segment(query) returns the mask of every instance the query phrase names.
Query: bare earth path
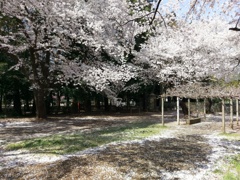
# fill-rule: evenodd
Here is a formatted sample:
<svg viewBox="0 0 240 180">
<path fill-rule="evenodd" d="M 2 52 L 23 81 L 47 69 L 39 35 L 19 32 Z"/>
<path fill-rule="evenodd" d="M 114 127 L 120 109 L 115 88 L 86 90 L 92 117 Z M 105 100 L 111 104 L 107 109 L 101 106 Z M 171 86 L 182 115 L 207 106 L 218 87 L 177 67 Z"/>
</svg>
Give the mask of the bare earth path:
<svg viewBox="0 0 240 180">
<path fill-rule="evenodd" d="M 180 126 L 176 125 L 175 119 L 171 116 L 165 118 L 168 130 L 158 136 L 153 137 L 143 140 L 113 143 L 98 148 L 88 149 L 68 156 L 31 153 L 24 151 L 10 151 L 8 152 L 3 149 L 4 144 L 34 137 L 41 137 L 53 134 L 62 134 L 77 131 L 89 131 L 93 129 L 109 126 L 116 126 L 134 121 L 140 121 L 144 120 L 155 121 L 160 121 L 160 116 L 157 114 L 145 114 L 140 116 L 95 116 L 55 118 L 45 122 L 32 122 L 31 119 L 17 120 L 8 119 L 0 122 L 0 179 L 184 179 L 198 179 L 205 180 L 220 179 L 219 174 L 214 173 L 214 170 L 222 168 L 222 164 L 227 163 L 224 157 L 240 153 L 240 141 L 229 141 L 218 135 L 221 130 L 221 118 L 216 116 L 209 116 L 206 121 L 194 125 L 188 126 L 182 121 Z M 239 133 L 239 127 L 235 126 L 234 130 L 227 129 L 227 132 L 232 132 Z"/>
</svg>

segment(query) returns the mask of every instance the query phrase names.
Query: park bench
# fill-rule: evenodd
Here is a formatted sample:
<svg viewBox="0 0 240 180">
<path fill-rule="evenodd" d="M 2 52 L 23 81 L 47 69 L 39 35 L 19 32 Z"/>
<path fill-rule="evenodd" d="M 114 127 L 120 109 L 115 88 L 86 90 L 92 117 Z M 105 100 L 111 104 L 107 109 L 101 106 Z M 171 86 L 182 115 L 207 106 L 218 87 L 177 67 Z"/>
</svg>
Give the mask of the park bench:
<svg viewBox="0 0 240 180">
<path fill-rule="evenodd" d="M 196 118 L 191 118 L 186 120 L 186 124 L 191 125 L 191 124 L 200 123 L 201 122 L 201 118 L 199 117 L 194 117 Z"/>
</svg>

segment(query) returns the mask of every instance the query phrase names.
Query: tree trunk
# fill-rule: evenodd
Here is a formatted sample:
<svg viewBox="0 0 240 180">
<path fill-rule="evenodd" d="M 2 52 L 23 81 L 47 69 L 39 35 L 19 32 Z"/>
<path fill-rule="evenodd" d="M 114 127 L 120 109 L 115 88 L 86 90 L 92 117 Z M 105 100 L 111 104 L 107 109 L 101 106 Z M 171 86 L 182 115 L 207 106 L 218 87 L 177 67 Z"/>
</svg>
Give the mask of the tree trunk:
<svg viewBox="0 0 240 180">
<path fill-rule="evenodd" d="M 22 115 L 21 104 L 20 94 L 19 89 L 15 89 L 14 96 L 14 111 L 15 115 Z"/>
<path fill-rule="evenodd" d="M 36 106 L 35 99 L 33 99 L 32 110 L 31 108 L 32 114 L 32 115 L 36 115 Z"/>
<path fill-rule="evenodd" d="M 29 51 L 30 53 L 30 62 L 33 73 L 33 78 L 32 83 L 37 85 L 37 89 L 34 90 L 34 96 L 36 108 L 36 119 L 39 120 L 43 120 L 47 118 L 46 103 L 47 92 L 49 80 L 48 78 L 49 76 L 49 68 L 50 56 L 50 52 L 48 51 L 42 51 L 44 52 L 40 53 L 33 48 L 35 47 L 30 47 Z M 40 54 L 44 53 L 45 53 L 45 58 L 40 58 Z M 37 34 L 35 34 L 36 36 L 37 38 Z"/>
<path fill-rule="evenodd" d="M 46 109 L 47 115 L 50 115 L 52 112 L 53 102 L 52 93 L 54 92 L 51 91 L 48 95 L 46 101 Z"/>
<path fill-rule="evenodd" d="M 107 113 L 110 109 L 109 107 L 108 98 L 106 97 L 104 97 L 104 104 L 105 110 Z"/>
<path fill-rule="evenodd" d="M 41 89 L 36 89 L 34 92 L 34 96 L 36 107 L 36 119 L 39 120 L 43 120 L 47 118 L 46 107 L 45 97 L 45 93 L 44 89 L 43 89 L 39 88 Z"/>
<path fill-rule="evenodd" d="M 188 115 L 188 108 L 185 103 L 184 101 L 180 101 L 180 103 L 179 104 L 182 109 L 182 111 L 184 115 L 184 116 Z"/>
<path fill-rule="evenodd" d="M 85 107 L 85 112 L 91 112 L 91 99 L 88 97 L 85 101 L 84 103 Z"/>
<path fill-rule="evenodd" d="M 94 100 L 96 101 L 96 106 L 97 110 L 100 110 L 101 108 L 100 100 L 98 99 Z"/>
<path fill-rule="evenodd" d="M 212 107 L 213 103 L 211 99 L 209 97 L 207 100 L 206 107 L 206 111 L 207 109 L 206 113 L 211 113 L 212 111 Z"/>
<path fill-rule="evenodd" d="M 65 95 L 66 99 L 66 113 L 70 113 L 70 99 L 68 94 Z"/>
<path fill-rule="evenodd" d="M 3 101 L 3 96 L 1 92 L 0 99 L 0 113 L 4 112 L 3 111 L 2 106 L 2 101 L 3 103 L 2 99 Z"/>
<path fill-rule="evenodd" d="M 75 113 L 79 113 L 80 111 L 79 107 L 78 106 L 78 101 L 75 99 L 74 98 L 72 104 L 71 108 L 71 112 L 75 114 Z"/>
<path fill-rule="evenodd" d="M 61 96 L 59 90 L 57 93 L 57 97 L 56 102 L 57 108 L 55 113 L 58 114 L 59 114 L 61 107 L 60 108 L 61 103 L 60 105 L 61 101 Z"/>
<path fill-rule="evenodd" d="M 144 112 L 148 109 L 147 108 L 146 105 L 147 107 L 146 103 L 147 105 L 146 100 L 146 93 L 144 91 L 142 98 L 142 109 Z"/>
</svg>

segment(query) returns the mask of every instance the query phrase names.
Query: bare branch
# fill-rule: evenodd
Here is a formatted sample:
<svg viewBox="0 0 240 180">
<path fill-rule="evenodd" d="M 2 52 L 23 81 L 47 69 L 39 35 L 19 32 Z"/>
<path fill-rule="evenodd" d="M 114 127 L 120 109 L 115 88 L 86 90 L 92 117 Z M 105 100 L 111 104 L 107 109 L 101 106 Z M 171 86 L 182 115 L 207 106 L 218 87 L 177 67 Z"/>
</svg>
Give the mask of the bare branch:
<svg viewBox="0 0 240 180">
<path fill-rule="evenodd" d="M 199 0 L 195 0 L 193 4 L 189 10 L 188 13 L 189 14 L 192 12 L 190 11 L 194 11 L 196 5 L 198 1 Z M 204 1 L 204 3 L 205 3 L 205 2 Z"/>
<path fill-rule="evenodd" d="M 123 26 L 129 23 L 143 18 L 148 16 L 154 12 L 150 12 L 150 13 L 144 15 L 140 17 L 135 18 L 127 21 L 123 24 L 120 25 Z"/>
<path fill-rule="evenodd" d="M 240 16 L 237 22 L 235 27 L 233 28 L 229 28 L 229 30 L 238 31 L 240 31 L 240 28 L 237 27 L 239 22 L 240 22 Z"/>
<path fill-rule="evenodd" d="M 162 19 L 164 23 L 165 28 L 167 29 L 167 25 L 164 18 L 163 17 L 159 11 L 158 12 Z"/>
<path fill-rule="evenodd" d="M 159 0 L 156 7 L 153 18 L 152 19 L 149 24 L 152 25 L 152 24 L 156 17 L 156 15 L 158 11 L 160 4 L 162 0 Z"/>
</svg>

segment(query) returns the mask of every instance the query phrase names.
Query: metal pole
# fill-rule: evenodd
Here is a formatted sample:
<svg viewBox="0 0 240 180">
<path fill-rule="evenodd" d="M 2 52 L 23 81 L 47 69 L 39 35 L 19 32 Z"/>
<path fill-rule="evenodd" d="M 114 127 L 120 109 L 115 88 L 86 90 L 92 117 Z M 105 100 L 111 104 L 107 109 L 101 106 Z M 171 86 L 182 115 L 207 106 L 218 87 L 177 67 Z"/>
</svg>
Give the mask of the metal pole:
<svg viewBox="0 0 240 180">
<path fill-rule="evenodd" d="M 223 98 L 222 101 L 222 130 L 224 134 L 226 132 L 225 127 L 225 102 Z"/>
<path fill-rule="evenodd" d="M 177 124 L 180 125 L 179 111 L 179 97 L 177 97 Z"/>
</svg>

